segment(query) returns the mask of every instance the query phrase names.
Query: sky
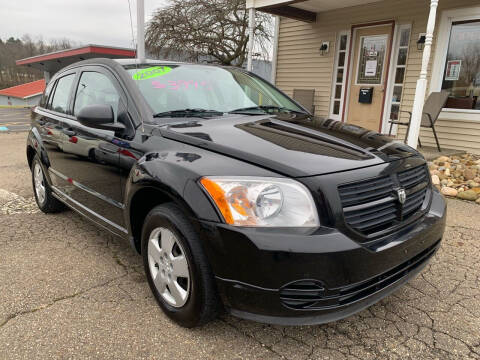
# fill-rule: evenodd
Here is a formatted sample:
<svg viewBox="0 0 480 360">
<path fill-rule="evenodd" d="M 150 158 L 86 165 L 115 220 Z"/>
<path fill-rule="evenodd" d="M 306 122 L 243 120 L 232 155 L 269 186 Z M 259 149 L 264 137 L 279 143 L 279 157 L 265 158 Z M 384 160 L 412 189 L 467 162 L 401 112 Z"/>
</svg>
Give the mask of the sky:
<svg viewBox="0 0 480 360">
<path fill-rule="evenodd" d="M 46 41 L 53 39 L 66 38 L 80 44 L 93 44 L 123 47 L 132 47 L 132 33 L 130 23 L 128 0 L 1 0 L 0 38 L 4 40 L 10 37 L 20 38 L 27 33 L 34 40 L 41 38 Z M 145 14 L 146 22 L 150 19 L 152 12 L 168 3 L 168 0 L 145 0 Z M 136 36 L 136 0 L 130 0 L 134 32 Z"/>
</svg>

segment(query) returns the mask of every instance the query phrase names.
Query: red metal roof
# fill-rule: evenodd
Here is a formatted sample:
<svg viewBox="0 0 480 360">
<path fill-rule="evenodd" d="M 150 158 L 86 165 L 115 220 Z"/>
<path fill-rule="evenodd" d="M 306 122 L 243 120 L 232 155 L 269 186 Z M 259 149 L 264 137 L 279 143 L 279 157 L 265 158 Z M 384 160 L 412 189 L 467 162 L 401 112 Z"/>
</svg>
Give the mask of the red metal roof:
<svg viewBox="0 0 480 360">
<path fill-rule="evenodd" d="M 99 45 L 87 45 L 87 46 L 76 48 L 63 50 L 45 54 L 35 56 L 19 60 L 16 61 L 16 65 L 25 65 L 29 64 L 42 62 L 50 60 L 55 60 L 63 58 L 82 55 L 87 54 L 97 54 L 97 56 L 105 55 L 105 57 L 121 57 L 132 58 L 136 56 L 135 50 L 131 49 L 120 48 L 103 46 Z"/>
<path fill-rule="evenodd" d="M 8 88 L 0 90 L 0 95 L 2 95 L 19 98 L 23 99 L 39 94 L 43 93 L 45 86 L 45 79 L 39 80 L 20 85 L 15 86 Z"/>
</svg>

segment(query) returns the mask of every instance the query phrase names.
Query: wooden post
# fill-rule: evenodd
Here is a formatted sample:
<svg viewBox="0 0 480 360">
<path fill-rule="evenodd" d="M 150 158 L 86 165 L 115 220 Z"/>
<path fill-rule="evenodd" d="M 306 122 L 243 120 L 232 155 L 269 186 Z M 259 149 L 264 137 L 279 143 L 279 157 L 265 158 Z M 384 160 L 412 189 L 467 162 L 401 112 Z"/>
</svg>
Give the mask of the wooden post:
<svg viewBox="0 0 480 360">
<path fill-rule="evenodd" d="M 420 132 L 420 128 L 426 95 L 427 83 L 428 67 L 430 59 L 434 32 L 436 20 L 436 14 L 439 0 L 431 0 L 429 17 L 427 27 L 425 45 L 423 53 L 422 65 L 419 79 L 417 81 L 416 89 L 409 135 L 407 141 L 408 145 L 416 149 L 418 144 L 418 140 Z"/>
</svg>

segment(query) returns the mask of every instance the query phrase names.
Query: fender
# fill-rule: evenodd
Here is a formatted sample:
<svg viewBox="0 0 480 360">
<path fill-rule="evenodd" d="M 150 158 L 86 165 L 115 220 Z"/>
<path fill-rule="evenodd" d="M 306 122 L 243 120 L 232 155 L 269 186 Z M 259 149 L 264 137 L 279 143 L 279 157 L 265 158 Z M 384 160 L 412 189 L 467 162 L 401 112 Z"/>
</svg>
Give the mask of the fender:
<svg viewBox="0 0 480 360">
<path fill-rule="evenodd" d="M 49 172 L 45 171 L 50 167 L 50 163 L 45 146 L 42 140 L 38 130 L 36 127 L 32 127 L 28 134 L 27 141 L 27 158 L 28 156 L 28 149 L 31 148 L 35 151 L 35 154 L 39 156 L 44 171 L 44 175 L 46 178 L 49 185 L 52 185 L 52 183 Z"/>
<path fill-rule="evenodd" d="M 206 195 L 199 187 L 197 181 L 201 176 L 184 166 L 171 160 L 166 153 L 162 153 L 152 152 L 145 155 L 133 166 L 129 174 L 125 187 L 125 221 L 130 234 L 132 234 L 132 225 L 130 220 L 132 200 L 138 192 L 146 188 L 153 188 L 165 195 L 165 197 L 173 201 L 185 211 L 189 217 L 214 222 L 220 222 L 221 220 L 216 210 Z"/>
</svg>

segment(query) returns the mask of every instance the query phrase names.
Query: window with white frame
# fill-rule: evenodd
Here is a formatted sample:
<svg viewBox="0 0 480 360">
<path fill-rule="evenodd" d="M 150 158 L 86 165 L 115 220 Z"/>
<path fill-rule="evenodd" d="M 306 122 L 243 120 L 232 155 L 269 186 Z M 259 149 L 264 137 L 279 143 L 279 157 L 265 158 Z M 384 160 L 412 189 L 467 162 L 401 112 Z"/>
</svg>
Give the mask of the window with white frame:
<svg viewBox="0 0 480 360">
<path fill-rule="evenodd" d="M 445 65 L 445 69 L 443 73 L 442 90 L 449 91 L 450 97 L 446 107 L 455 108 L 480 110 L 480 101 L 478 101 L 480 94 L 480 19 L 478 20 L 452 22 Z"/>
<path fill-rule="evenodd" d="M 389 119 L 394 120 L 398 120 L 399 118 L 401 102 L 404 90 L 404 85 L 406 70 L 409 48 L 411 29 L 411 25 L 400 26 L 395 55 L 393 83 L 390 94 L 391 104 L 390 114 Z"/>
<path fill-rule="evenodd" d="M 337 40 L 334 73 L 333 79 L 332 96 L 330 114 L 331 119 L 341 120 L 341 115 L 343 111 L 346 76 L 346 69 L 348 65 L 349 43 L 350 34 L 348 31 L 340 32 Z"/>
<path fill-rule="evenodd" d="M 480 5 L 472 7 L 447 10 L 442 12 L 438 32 L 437 47 L 435 54 L 430 91 L 437 91 L 445 90 L 450 94 L 445 110 L 467 114 L 465 116 L 474 116 L 477 120 L 480 110 Z"/>
</svg>

